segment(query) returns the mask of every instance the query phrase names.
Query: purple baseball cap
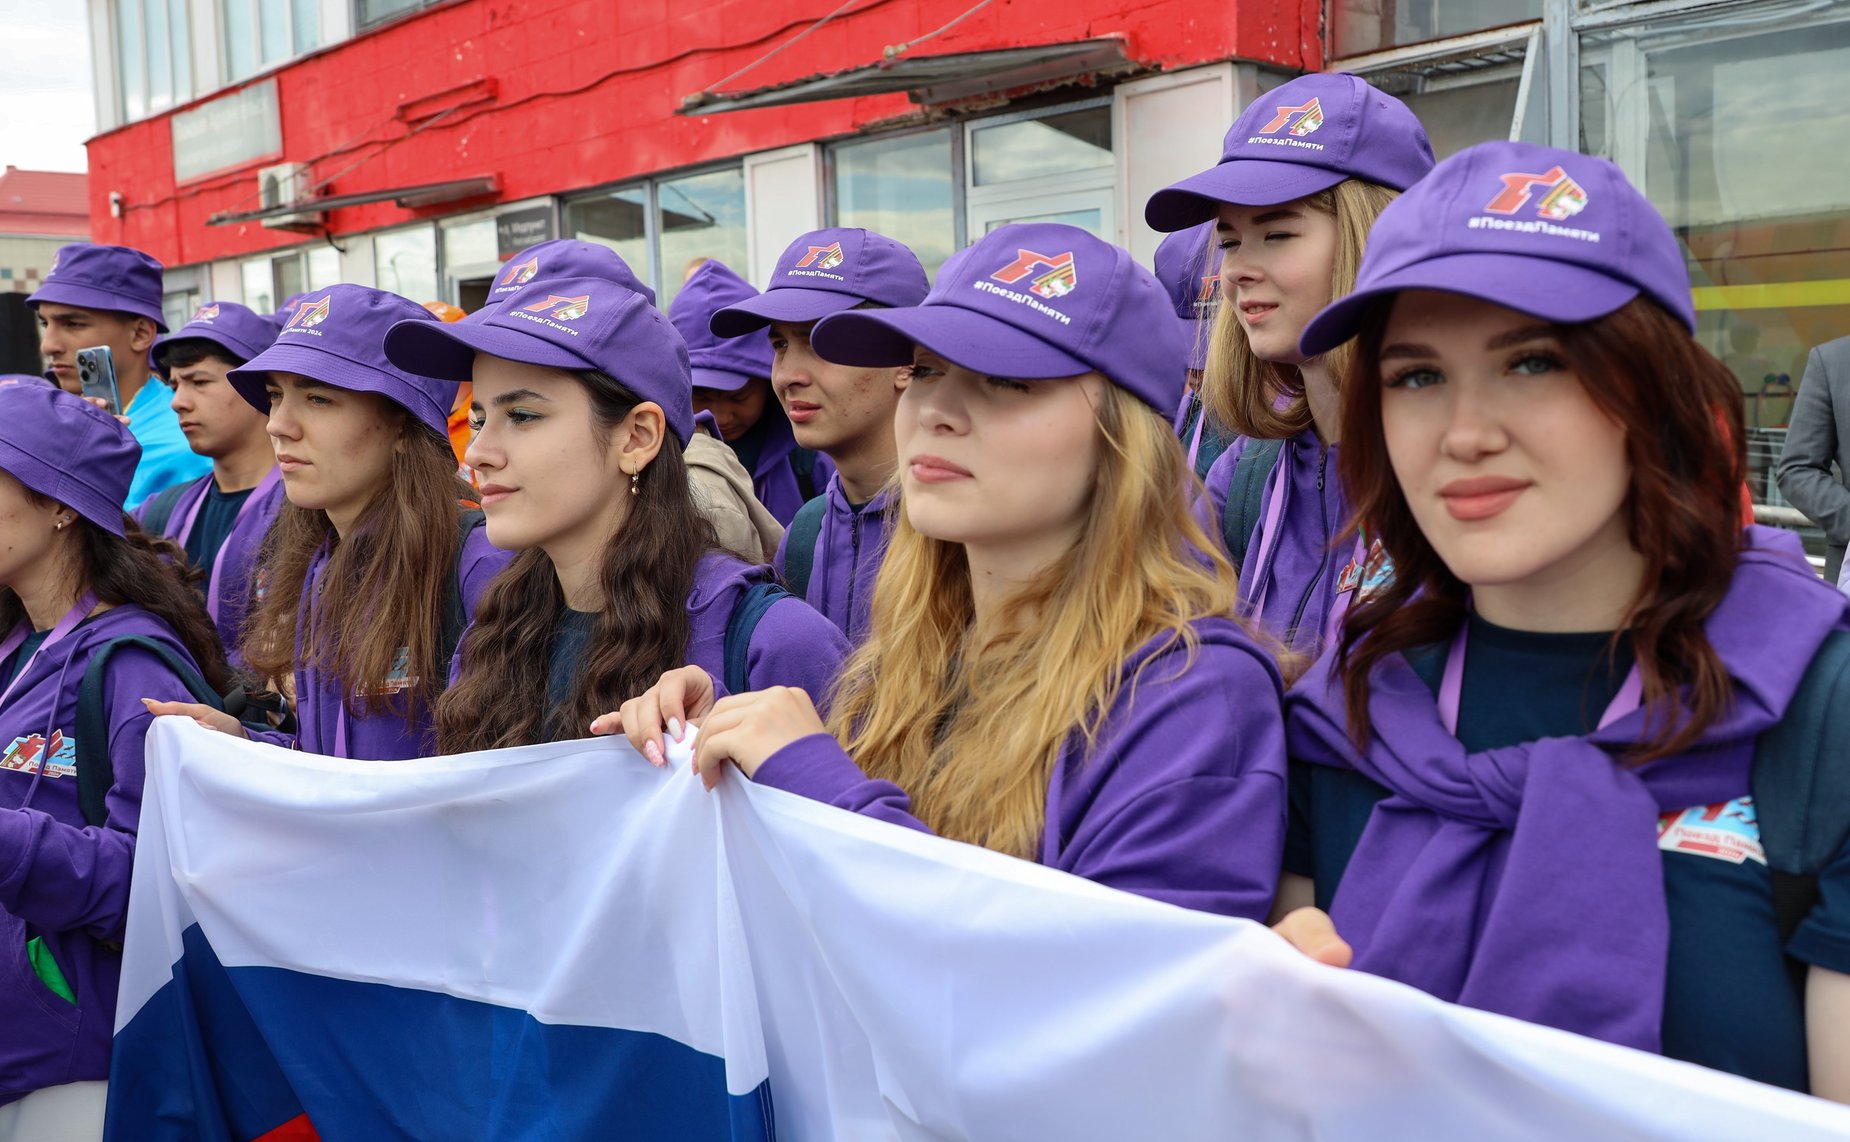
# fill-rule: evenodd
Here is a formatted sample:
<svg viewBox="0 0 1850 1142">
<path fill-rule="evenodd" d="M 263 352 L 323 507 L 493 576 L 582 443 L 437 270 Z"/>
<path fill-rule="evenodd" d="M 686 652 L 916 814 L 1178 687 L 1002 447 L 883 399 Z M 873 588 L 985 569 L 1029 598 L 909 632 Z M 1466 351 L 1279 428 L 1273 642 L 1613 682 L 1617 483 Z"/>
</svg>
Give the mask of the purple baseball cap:
<svg viewBox="0 0 1850 1142">
<path fill-rule="evenodd" d="M 1354 291 L 1313 317 L 1300 338 L 1304 353 L 1321 354 L 1354 336 L 1371 301 L 1412 288 L 1469 295 L 1557 323 L 1581 323 L 1612 313 L 1643 293 L 1694 332 L 1696 321 L 1684 251 L 1664 219 L 1612 161 L 1575 152 L 1519 142 L 1491 142 L 1469 148 L 1441 162 L 1431 175 L 1385 209 L 1371 232 Z"/>
<path fill-rule="evenodd" d="M 970 371 L 1017 379 L 1064 378 L 1097 371 L 1168 417 L 1182 400 L 1187 354 L 1170 299 L 1154 276 L 1123 250 L 1077 227 L 1054 223 L 1022 223 L 1000 227 L 945 263 L 931 292 L 918 307 L 842 312 L 822 320 L 812 333 L 812 344 L 826 360 L 857 366 L 886 367 L 912 364 L 915 345 L 924 347 Z"/>
<path fill-rule="evenodd" d="M 716 335 L 713 328 L 713 315 L 724 309 L 735 307 L 760 296 L 759 291 L 732 270 L 716 260 L 709 260 L 693 271 L 671 303 L 668 315 L 684 340 L 692 369 L 692 386 L 734 392 L 756 378 L 771 377 L 773 354 L 768 339 Z"/>
<path fill-rule="evenodd" d="M 263 388 L 268 372 L 292 372 L 340 389 L 376 393 L 408 410 L 414 418 L 447 441 L 448 413 L 457 392 L 452 384 L 427 373 L 402 370 L 387 359 L 382 346 L 387 331 L 397 324 L 411 320 L 440 324 L 424 306 L 390 292 L 343 283 L 305 295 L 272 345 L 227 376 L 247 402 L 264 411 L 270 407 Z"/>
<path fill-rule="evenodd" d="M 662 407 L 669 428 L 684 446 L 692 434 L 694 421 L 687 349 L 678 331 L 646 296 L 601 276 L 550 280 L 525 285 L 482 320 L 447 324 L 415 320 L 400 321 L 384 336 L 385 355 L 392 361 L 453 382 L 470 381 L 478 352 L 521 363 L 570 371 L 596 370 L 609 374 L 643 399 Z"/>
<path fill-rule="evenodd" d="M 917 256 L 904 244 L 880 234 L 859 228 L 830 228 L 801 235 L 781 254 L 767 290 L 714 313 L 710 322 L 712 333 L 725 338 L 741 337 L 778 322 L 806 323 L 871 302 L 890 308 L 916 306 L 924 300 L 931 286 Z"/>
<path fill-rule="evenodd" d="M 125 532 L 122 504 L 128 494 L 142 449 L 125 425 L 87 401 L 51 385 L 22 383 L 0 386 L 0 467 L 27 487 L 69 507 L 101 529 L 121 537 Z"/>
<path fill-rule="evenodd" d="M 170 377 L 166 360 L 169 348 L 178 341 L 196 340 L 210 343 L 241 362 L 250 360 L 274 343 L 278 330 L 268 316 L 259 314 L 240 304 L 229 302 L 213 302 L 200 306 L 185 325 L 176 331 L 159 337 L 152 348 L 156 372 L 165 380 Z"/>
<path fill-rule="evenodd" d="M 74 242 L 60 248 L 41 286 L 27 298 L 27 304 L 35 309 L 39 303 L 48 302 L 92 309 L 126 313 L 151 319 L 162 334 L 167 331 L 162 307 L 163 265 L 147 253 L 127 247 Z"/>
<path fill-rule="evenodd" d="M 273 313 L 262 315 L 275 329 L 279 331 L 288 324 L 302 300 L 311 294 L 306 292 L 292 295 L 283 301 Z"/>
<path fill-rule="evenodd" d="M 1218 165 L 1153 194 L 1145 208 L 1146 222 L 1155 230 L 1173 232 L 1215 219 L 1222 205 L 1267 206 L 1298 200 L 1351 178 L 1405 191 L 1434 167 L 1433 151 L 1421 123 L 1402 101 L 1378 90 L 1356 76 L 1343 72 L 1304 75 L 1259 96 L 1242 112 L 1226 135 Z"/>
<path fill-rule="evenodd" d="M 1189 352 L 1188 368 L 1197 371 L 1205 369 L 1210 327 L 1221 297 L 1220 268 L 1223 253 L 1217 240 L 1214 221 L 1168 235 L 1159 245 L 1154 258 L 1156 275 L 1170 297 Z"/>
<path fill-rule="evenodd" d="M 593 242 L 571 239 L 554 239 L 526 248 L 508 259 L 496 276 L 485 305 L 463 320 L 469 322 L 484 320 L 495 306 L 531 283 L 570 278 L 599 278 L 613 282 L 642 295 L 653 305 L 657 299 L 654 291 L 637 276 L 625 260 L 610 248 Z"/>
</svg>

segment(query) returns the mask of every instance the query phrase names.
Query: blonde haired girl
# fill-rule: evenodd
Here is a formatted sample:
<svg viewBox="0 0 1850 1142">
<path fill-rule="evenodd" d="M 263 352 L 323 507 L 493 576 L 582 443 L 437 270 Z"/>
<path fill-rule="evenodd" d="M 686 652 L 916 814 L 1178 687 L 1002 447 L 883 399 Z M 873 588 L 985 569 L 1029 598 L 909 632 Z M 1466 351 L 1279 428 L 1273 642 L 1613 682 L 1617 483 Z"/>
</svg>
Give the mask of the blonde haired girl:
<svg viewBox="0 0 1850 1142">
<path fill-rule="evenodd" d="M 1179 401 L 1185 351 L 1161 286 L 1123 251 L 1071 226 L 1026 223 L 997 230 L 947 264 L 921 307 L 839 313 L 818 323 L 811 341 L 824 358 L 861 367 L 914 366 L 895 419 L 902 509 L 875 591 L 870 636 L 843 672 L 827 728 L 804 692 L 782 689 L 712 701 L 711 681 L 694 668 L 678 671 L 601 723 L 651 750 L 684 719 L 701 725 L 695 763 L 710 785 L 729 760 L 752 779 L 874 816 L 1045 863 L 1118 888 L 1204 910 L 1262 918 L 1273 893 L 1282 846 L 1283 798 L 1279 675 L 1270 656 L 1232 616 L 1234 577 L 1192 518 L 1183 491 L 1187 461 L 1165 418 Z"/>
</svg>

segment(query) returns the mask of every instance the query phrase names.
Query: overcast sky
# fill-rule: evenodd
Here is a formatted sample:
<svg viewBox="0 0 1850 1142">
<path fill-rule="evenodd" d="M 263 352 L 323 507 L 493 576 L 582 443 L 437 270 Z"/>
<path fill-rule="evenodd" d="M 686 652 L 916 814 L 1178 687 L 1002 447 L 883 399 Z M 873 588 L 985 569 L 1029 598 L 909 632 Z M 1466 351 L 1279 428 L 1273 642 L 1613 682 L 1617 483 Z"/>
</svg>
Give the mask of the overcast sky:
<svg viewBox="0 0 1850 1142">
<path fill-rule="evenodd" d="M 96 130 L 86 13 L 88 5 L 78 0 L 0 0 L 0 168 L 9 164 L 28 169 L 84 171 L 88 165 L 83 142 Z"/>
</svg>

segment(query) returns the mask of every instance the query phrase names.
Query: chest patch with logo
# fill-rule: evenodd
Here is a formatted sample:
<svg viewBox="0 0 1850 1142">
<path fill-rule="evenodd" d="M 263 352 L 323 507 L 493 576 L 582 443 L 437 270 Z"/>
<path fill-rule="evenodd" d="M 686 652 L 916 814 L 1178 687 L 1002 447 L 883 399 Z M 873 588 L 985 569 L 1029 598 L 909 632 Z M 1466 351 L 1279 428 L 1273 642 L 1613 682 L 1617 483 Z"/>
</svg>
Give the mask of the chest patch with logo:
<svg viewBox="0 0 1850 1142">
<path fill-rule="evenodd" d="M 1662 814 L 1659 821 L 1658 848 L 1668 852 L 1678 852 L 1724 860 L 1737 865 L 1750 860 L 1763 866 L 1767 863 L 1757 824 L 1757 815 L 1751 797 L 1742 797 L 1729 802 L 1694 807 Z"/>
<path fill-rule="evenodd" d="M 0 770 L 37 773 L 42 758 L 44 762 L 43 772 L 45 776 L 57 778 L 76 775 L 76 756 L 75 743 L 63 735 L 61 730 L 54 730 L 48 743 L 44 735 L 34 734 L 15 738 L 0 757 Z"/>
</svg>

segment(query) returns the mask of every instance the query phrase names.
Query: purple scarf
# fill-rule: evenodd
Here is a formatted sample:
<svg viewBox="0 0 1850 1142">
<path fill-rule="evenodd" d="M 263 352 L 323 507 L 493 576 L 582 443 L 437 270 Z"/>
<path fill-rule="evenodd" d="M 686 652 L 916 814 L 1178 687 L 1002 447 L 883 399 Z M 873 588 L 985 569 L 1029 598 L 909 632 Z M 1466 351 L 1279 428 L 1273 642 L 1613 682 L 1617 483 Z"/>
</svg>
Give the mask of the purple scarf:
<svg viewBox="0 0 1850 1142">
<path fill-rule="evenodd" d="M 1705 627 L 1734 684 L 1732 707 L 1684 754 L 1628 769 L 1613 758 L 1646 733 L 1645 711 L 1638 709 L 1585 738 L 1551 739 L 1469 755 L 1442 723 L 1434 693 L 1399 655 L 1377 666 L 1369 705 L 1373 735 L 1360 758 L 1347 738 L 1340 686 L 1327 655 L 1287 698 L 1288 747 L 1293 760 L 1354 769 L 1387 788 L 1358 842 L 1330 910 L 1338 930 L 1355 949 L 1353 967 L 1410 984 L 1439 998 L 1647 1050 L 1659 1051 L 1669 927 L 1656 834 L 1659 813 L 1747 796 L 1757 737 L 1780 720 L 1814 654 L 1830 632 L 1846 625 L 1847 599 L 1818 578 L 1782 533 L 1754 527 L 1725 598 Z"/>
</svg>

